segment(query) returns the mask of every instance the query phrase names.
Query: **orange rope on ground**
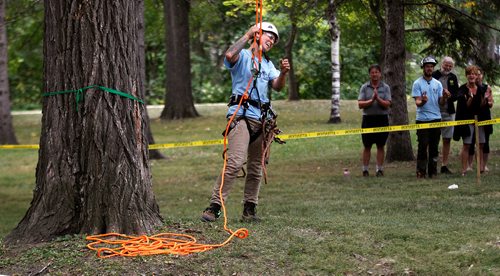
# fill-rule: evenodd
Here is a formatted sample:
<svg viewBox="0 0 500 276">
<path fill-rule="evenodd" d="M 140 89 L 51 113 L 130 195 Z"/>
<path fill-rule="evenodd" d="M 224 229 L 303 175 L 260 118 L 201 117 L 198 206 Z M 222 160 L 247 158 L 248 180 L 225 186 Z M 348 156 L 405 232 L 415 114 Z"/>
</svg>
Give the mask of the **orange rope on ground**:
<svg viewBox="0 0 500 276">
<path fill-rule="evenodd" d="M 235 111 L 228 121 L 224 135 L 224 163 L 222 171 L 222 176 L 219 194 L 221 201 L 221 207 L 223 211 L 224 223 L 224 228 L 230 235 L 223 243 L 217 244 L 198 244 L 196 238 L 189 235 L 173 233 L 162 233 L 151 236 L 133 236 L 116 233 L 110 233 L 87 236 L 85 240 L 92 241 L 86 246 L 91 250 L 96 250 L 98 258 L 108 258 L 118 256 L 130 257 L 139 256 L 163 254 L 186 255 L 193 253 L 203 252 L 218 248 L 226 245 L 235 237 L 242 239 L 248 238 L 248 229 L 242 228 L 233 231 L 227 225 L 227 218 L 222 191 L 224 184 L 224 176 L 227 165 L 227 136 L 231 124 L 234 120 L 241 106 L 243 101 L 249 97 L 248 92 L 254 78 L 251 77 Z M 262 36 L 262 0 L 256 0 L 256 24 L 260 23 L 259 36 Z M 256 69 L 260 70 L 259 66 L 262 59 L 262 47 L 259 45 L 257 57 L 259 64 L 255 62 L 255 55 L 252 51 L 252 60 Z M 253 43 L 256 43 L 256 37 L 254 34 Z"/>
</svg>

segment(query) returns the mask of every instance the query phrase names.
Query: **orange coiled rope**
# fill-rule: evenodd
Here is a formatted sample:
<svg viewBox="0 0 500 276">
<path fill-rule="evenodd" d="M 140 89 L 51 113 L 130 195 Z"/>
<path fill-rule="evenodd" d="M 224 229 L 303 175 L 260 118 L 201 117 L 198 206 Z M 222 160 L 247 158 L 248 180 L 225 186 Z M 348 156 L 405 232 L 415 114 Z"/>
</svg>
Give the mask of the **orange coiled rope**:
<svg viewBox="0 0 500 276">
<path fill-rule="evenodd" d="M 222 176 L 219 194 L 221 201 L 221 209 L 223 210 L 224 224 L 224 228 L 230 235 L 223 243 L 217 244 L 198 244 L 196 238 L 189 235 L 174 233 L 162 233 L 151 236 L 133 236 L 116 233 L 110 233 L 87 236 L 86 240 L 90 241 L 86 248 L 97 251 L 98 258 L 108 258 L 118 256 L 130 257 L 163 254 L 186 255 L 193 253 L 203 252 L 218 248 L 226 245 L 235 237 L 242 239 L 248 238 L 248 229 L 242 228 L 233 231 L 227 225 L 227 217 L 222 192 L 224 184 L 224 176 L 227 165 L 227 158 L 226 154 L 227 148 L 227 136 L 231 124 L 234 120 L 241 106 L 244 99 L 248 98 L 248 92 L 254 78 L 251 77 L 235 111 L 228 121 L 224 135 L 224 163 L 222 171 Z M 256 24 L 260 24 L 259 36 L 262 35 L 262 0 L 256 0 Z M 256 56 L 252 51 L 252 57 L 254 68 L 260 71 L 260 64 L 262 60 L 262 47 L 259 45 L 257 57 L 258 63 L 255 60 Z M 254 36 L 253 43 L 256 44 L 256 36 Z"/>
</svg>

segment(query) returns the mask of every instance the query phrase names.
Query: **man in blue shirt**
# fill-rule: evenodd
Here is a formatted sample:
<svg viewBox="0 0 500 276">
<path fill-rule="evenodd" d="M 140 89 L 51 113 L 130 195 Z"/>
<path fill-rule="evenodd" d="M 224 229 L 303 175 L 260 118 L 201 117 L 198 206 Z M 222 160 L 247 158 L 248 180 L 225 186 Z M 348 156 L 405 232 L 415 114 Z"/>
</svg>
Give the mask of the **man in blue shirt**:
<svg viewBox="0 0 500 276">
<path fill-rule="evenodd" d="M 416 113 L 416 124 L 426 123 L 441 122 L 440 104 L 444 105 L 450 96 L 449 92 L 444 94 L 442 84 L 437 80 L 432 77 L 433 70 L 437 62 L 432 56 L 427 56 L 421 62 L 421 67 L 423 70 L 423 76 L 419 78 L 413 83 L 412 92 L 412 96 L 415 100 L 417 108 Z M 430 128 L 426 129 L 417 129 L 418 144 L 417 159 L 417 178 L 425 178 L 427 173 L 430 178 L 437 175 L 437 164 L 439 152 L 438 149 L 441 131 L 440 128 Z"/>
<path fill-rule="evenodd" d="M 247 221 L 257 221 L 256 210 L 262 174 L 262 143 L 263 139 L 262 122 L 262 113 L 270 108 L 270 101 L 268 95 L 269 86 L 279 92 L 285 85 L 286 75 L 290 68 L 288 60 L 284 59 L 280 60 L 280 71 L 278 71 L 266 55 L 279 40 L 279 33 L 275 26 L 268 22 L 262 22 L 262 36 L 260 30 L 260 24 L 254 25 L 237 41 L 225 52 L 224 66 L 230 71 L 232 80 L 232 93 L 226 118 L 236 115 L 230 126 L 230 130 L 227 136 L 227 165 L 223 173 L 224 179 L 222 190 L 222 196 L 225 201 L 238 174 L 246 161 L 247 167 L 243 199 L 244 205 L 242 220 Z M 213 222 L 220 216 L 221 200 L 219 192 L 222 182 L 222 175 L 220 175 L 213 188 L 209 207 L 202 212 L 201 220 L 208 222 Z M 258 56 L 261 47 L 263 58 L 259 61 Z M 243 49 L 249 41 L 253 41 L 248 49 Z M 243 99 L 241 107 L 237 104 Z"/>
</svg>

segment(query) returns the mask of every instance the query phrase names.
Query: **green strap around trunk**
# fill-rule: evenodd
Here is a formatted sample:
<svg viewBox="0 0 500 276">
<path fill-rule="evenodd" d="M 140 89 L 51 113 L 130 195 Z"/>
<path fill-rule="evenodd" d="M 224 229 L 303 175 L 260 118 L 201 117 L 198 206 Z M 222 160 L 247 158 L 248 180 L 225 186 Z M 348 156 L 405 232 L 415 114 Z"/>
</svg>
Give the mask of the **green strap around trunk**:
<svg viewBox="0 0 500 276">
<path fill-rule="evenodd" d="M 43 94 L 44 97 L 62 94 L 76 93 L 76 108 L 78 113 L 78 105 L 82 98 L 82 94 L 86 91 L 84 90 L 93 89 L 99 89 L 109 93 L 115 94 L 124 97 L 134 100 L 143 104 L 145 103 L 142 100 L 124 92 L 109 88 L 97 85 L 93 85 L 74 90 L 67 90 L 52 92 L 48 92 Z"/>
</svg>

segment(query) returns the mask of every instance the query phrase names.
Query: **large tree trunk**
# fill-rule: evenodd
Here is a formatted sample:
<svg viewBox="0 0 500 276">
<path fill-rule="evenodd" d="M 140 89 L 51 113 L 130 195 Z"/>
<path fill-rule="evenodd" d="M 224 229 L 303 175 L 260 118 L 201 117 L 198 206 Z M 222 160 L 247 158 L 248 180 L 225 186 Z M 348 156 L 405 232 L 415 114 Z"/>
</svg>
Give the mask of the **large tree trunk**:
<svg viewBox="0 0 500 276">
<path fill-rule="evenodd" d="M 14 131 L 12 121 L 11 110 L 10 93 L 8 77 L 8 67 L 7 36 L 7 32 L 5 22 L 5 14 L 6 0 L 0 0 L 0 144 L 17 144 L 17 140 Z"/>
<path fill-rule="evenodd" d="M 140 94 L 140 98 L 143 99 L 145 105 L 147 106 L 146 95 L 146 84 L 145 86 L 146 78 L 146 71 L 145 48 L 145 35 L 144 12 L 144 0 L 138 0 L 137 2 L 139 15 L 138 20 L 138 38 L 140 73 L 140 78 L 142 81 L 142 86 L 139 90 Z M 146 107 L 144 112 L 145 120 L 145 131 L 148 144 L 154 144 L 155 142 L 151 129 L 149 116 Z M 159 151 L 160 150 L 154 149 L 156 150 L 149 150 L 149 155 L 150 159 L 166 159 L 166 156 Z"/>
<path fill-rule="evenodd" d="M 290 17 L 292 21 L 290 35 L 285 45 L 285 55 L 288 60 L 290 65 L 290 69 L 288 73 L 288 100 L 292 101 L 296 101 L 300 99 L 299 94 L 299 89 L 297 80 L 294 69 L 293 62 L 294 64 L 293 57 L 293 47 L 298 30 L 297 25 L 292 20 L 295 20 L 292 14 Z"/>
<path fill-rule="evenodd" d="M 340 37 L 340 30 L 339 26 L 337 22 L 336 13 L 336 5 L 334 0 L 330 0 L 328 6 L 326 14 L 330 29 L 329 29 L 331 37 L 331 55 L 332 77 L 332 87 L 331 106 L 331 110 L 330 117 L 328 123 L 341 123 L 340 110 L 340 61 L 339 57 Z"/>
<path fill-rule="evenodd" d="M 6 238 L 7 243 L 44 241 L 60 235 L 81 233 L 90 234 L 113 232 L 136 234 L 151 232 L 163 222 L 153 192 L 147 151 L 148 143 L 144 137 L 145 127 L 145 106 L 136 101 L 100 90 L 88 89 L 82 95 L 82 99 L 75 107 L 76 97 L 73 93 L 44 97 L 39 159 L 36 171 L 36 185 L 30 208 L 20 223 Z M 136 1 L 122 0 L 109 1 L 105 0 L 82 1 L 76 0 L 45 0 L 44 81 L 44 92 L 70 90 L 96 84 L 122 91 L 138 97 L 143 86 L 139 67 L 138 30 L 138 7 Z"/>
<path fill-rule="evenodd" d="M 385 68 L 385 62 L 386 52 L 385 48 L 386 36 L 386 22 L 384 18 L 381 13 L 383 8 L 382 6 L 383 2 L 383 0 L 369 0 L 369 3 L 370 9 L 375 16 L 380 29 L 380 34 L 381 34 L 380 38 L 381 46 L 380 52 L 379 61 L 378 61 L 381 68 Z"/>
<path fill-rule="evenodd" d="M 199 116 L 194 106 L 194 102 L 191 87 L 191 76 L 189 36 L 189 0 L 164 0 L 165 27 L 166 31 L 166 87 L 165 106 L 160 118 L 164 119 L 179 119 Z"/>
<path fill-rule="evenodd" d="M 405 59 L 404 26 L 404 11 L 403 0 L 386 0 L 387 29 L 385 45 L 386 49 L 386 57 L 384 75 L 386 82 L 390 85 L 391 89 L 392 103 L 390 121 L 390 125 L 404 125 L 408 124 L 408 115 L 405 82 Z M 400 132 L 390 132 L 388 143 L 386 158 L 388 162 L 397 161 L 405 161 L 414 160 L 414 157 L 411 144 L 410 134 L 407 130 Z"/>
</svg>

